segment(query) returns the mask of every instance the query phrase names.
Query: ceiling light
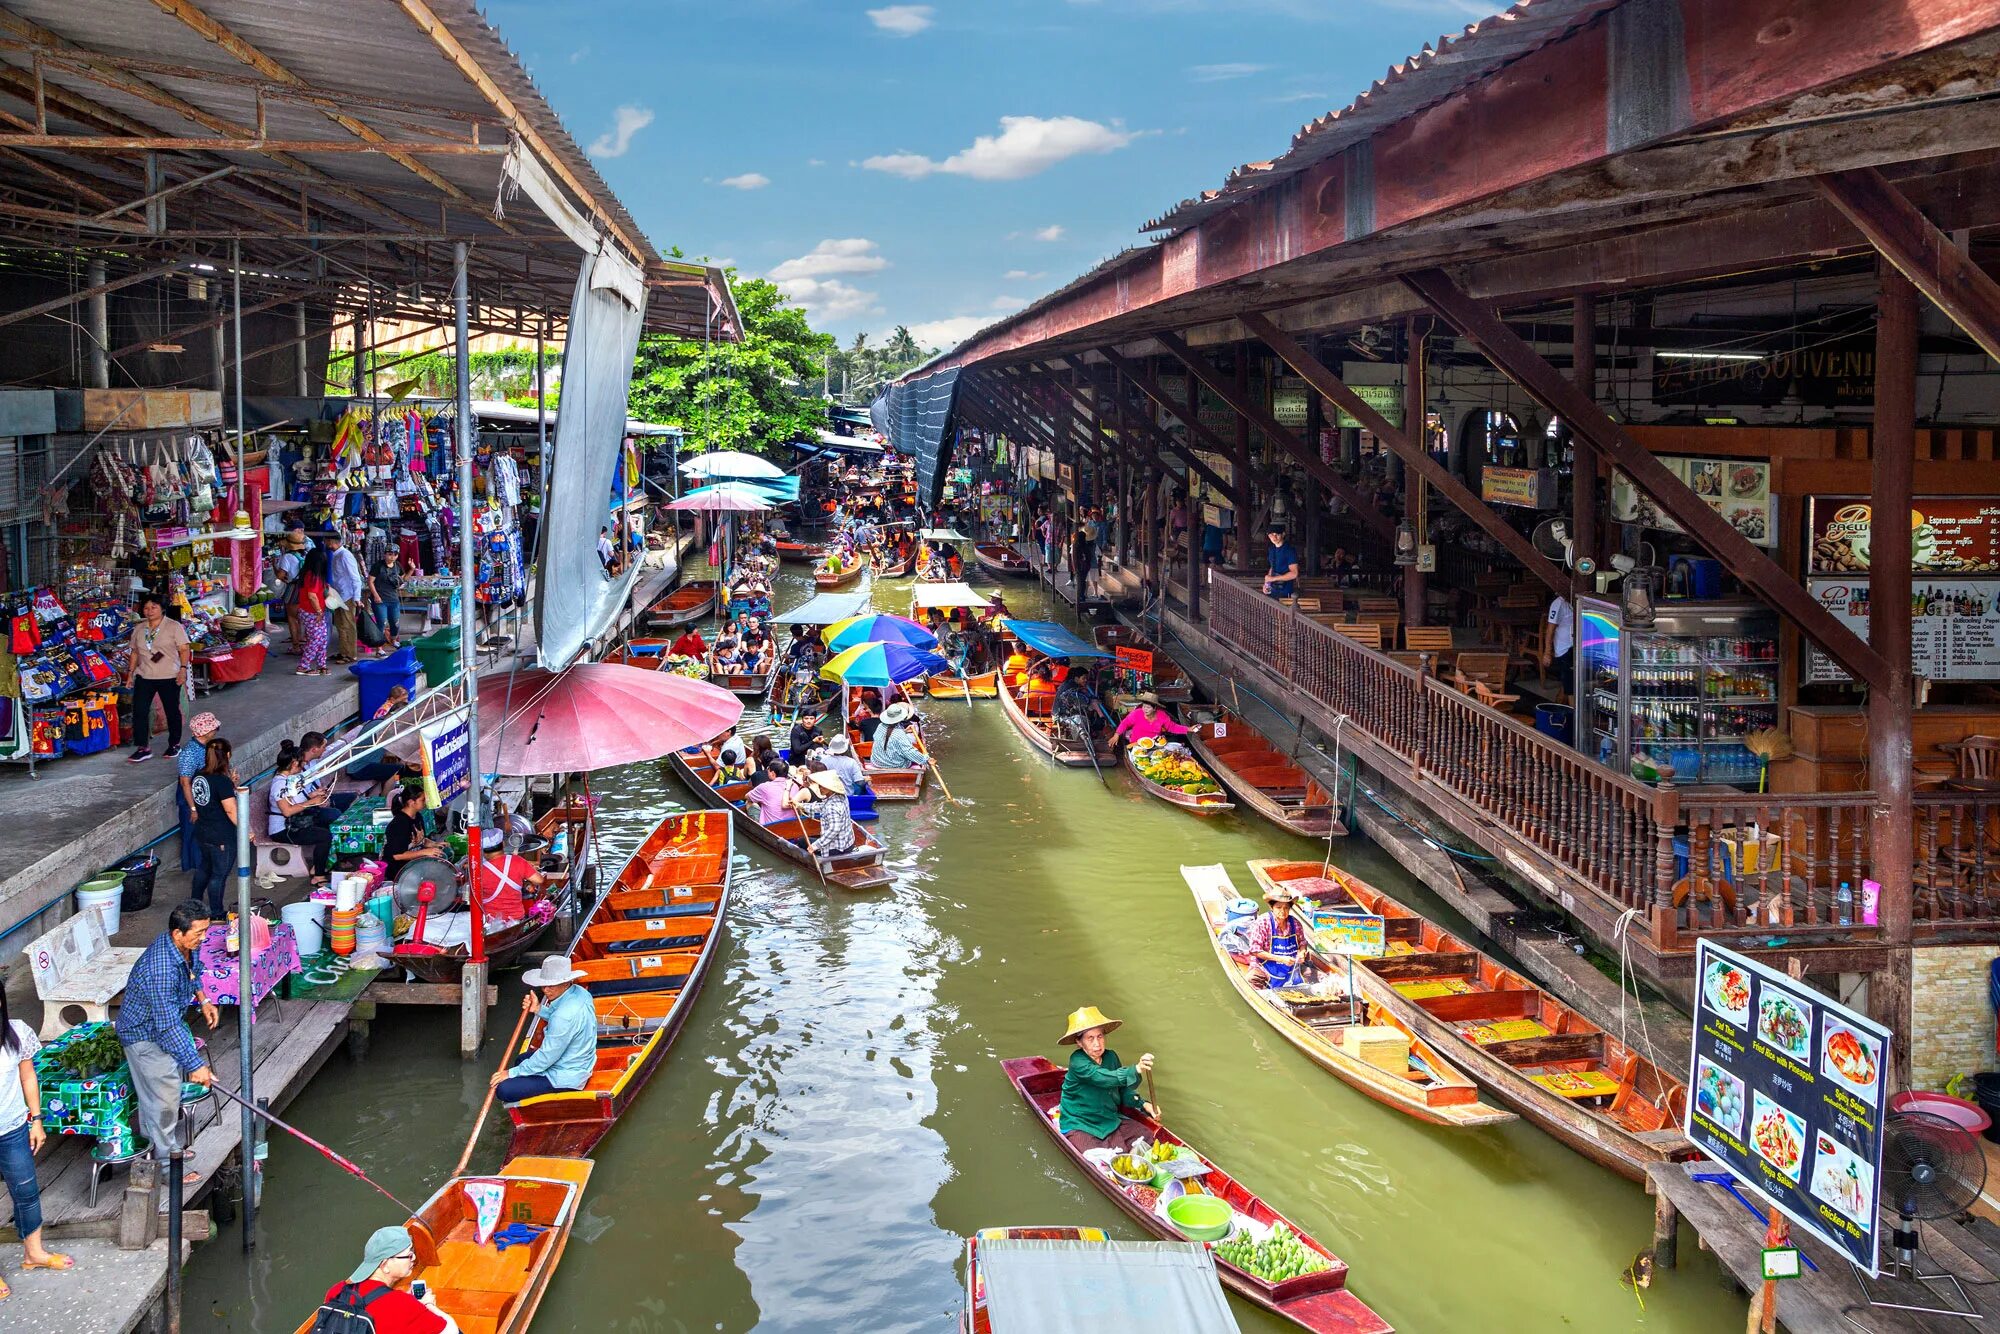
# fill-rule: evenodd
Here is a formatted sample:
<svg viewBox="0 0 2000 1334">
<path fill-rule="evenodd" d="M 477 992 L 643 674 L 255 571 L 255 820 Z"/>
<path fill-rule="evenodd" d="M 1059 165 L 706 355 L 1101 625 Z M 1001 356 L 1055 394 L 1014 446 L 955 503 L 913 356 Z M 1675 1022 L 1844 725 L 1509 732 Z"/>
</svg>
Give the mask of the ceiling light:
<svg viewBox="0 0 2000 1334">
<path fill-rule="evenodd" d="M 1655 351 L 1655 359 L 1683 360 L 1699 360 L 1753 362 L 1765 360 L 1765 354 L 1705 351 Z"/>
</svg>

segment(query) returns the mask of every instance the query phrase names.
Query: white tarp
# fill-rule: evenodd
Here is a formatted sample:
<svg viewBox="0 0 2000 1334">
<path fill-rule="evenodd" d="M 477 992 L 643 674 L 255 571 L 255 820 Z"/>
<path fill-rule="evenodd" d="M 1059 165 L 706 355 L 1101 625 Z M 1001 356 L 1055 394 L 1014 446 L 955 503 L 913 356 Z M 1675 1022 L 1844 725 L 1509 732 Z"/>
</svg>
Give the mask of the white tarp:
<svg viewBox="0 0 2000 1334">
<path fill-rule="evenodd" d="M 518 138 L 511 146 L 502 166 L 505 180 L 521 189 L 585 254 L 599 257 L 591 279 L 593 288 L 615 290 L 626 304 L 642 312 L 646 301 L 643 272 L 600 232 L 594 221 L 573 206 L 565 194 Z"/>
<path fill-rule="evenodd" d="M 988 599 L 978 594 L 967 584 L 960 582 L 922 583 L 914 586 L 913 609 L 985 608 L 990 605 Z"/>
<path fill-rule="evenodd" d="M 1211 1256 L 1201 1243 L 1006 1239 L 981 1239 L 977 1244 L 977 1261 L 985 1287 L 988 1317 L 993 1334 L 1238 1334 L 1239 1327 L 1230 1310 Z"/>
<path fill-rule="evenodd" d="M 790 611 L 774 615 L 773 623 L 788 624 L 831 625 L 863 613 L 866 609 L 869 597 L 867 592 L 853 593 L 821 593 Z"/>
</svg>

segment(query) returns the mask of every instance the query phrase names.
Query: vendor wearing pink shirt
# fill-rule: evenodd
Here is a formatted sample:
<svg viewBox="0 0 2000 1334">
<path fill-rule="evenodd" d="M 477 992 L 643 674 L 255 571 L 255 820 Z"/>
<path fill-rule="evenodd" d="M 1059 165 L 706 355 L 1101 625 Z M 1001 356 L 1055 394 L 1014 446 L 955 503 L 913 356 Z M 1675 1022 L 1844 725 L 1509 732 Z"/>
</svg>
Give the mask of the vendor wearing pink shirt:
<svg viewBox="0 0 2000 1334">
<path fill-rule="evenodd" d="M 1190 729 L 1171 718 L 1162 708 L 1158 696 L 1149 692 L 1139 695 L 1139 706 L 1124 716 L 1112 736 L 1113 745 L 1155 739 L 1165 734 L 1186 735 Z"/>
<path fill-rule="evenodd" d="M 749 790 L 745 799 L 749 806 L 756 814 L 761 825 L 769 826 L 791 817 L 784 801 L 791 785 L 788 780 L 789 768 L 785 762 L 773 759 L 768 766 L 769 777 Z"/>
</svg>

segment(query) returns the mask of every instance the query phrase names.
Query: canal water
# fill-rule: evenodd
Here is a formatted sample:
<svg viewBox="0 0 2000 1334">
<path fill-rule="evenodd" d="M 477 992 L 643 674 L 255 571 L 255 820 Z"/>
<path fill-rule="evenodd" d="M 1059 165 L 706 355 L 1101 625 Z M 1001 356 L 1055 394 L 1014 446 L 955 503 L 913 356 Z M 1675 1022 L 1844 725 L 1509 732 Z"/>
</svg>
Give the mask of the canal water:
<svg viewBox="0 0 2000 1334">
<path fill-rule="evenodd" d="M 667 1334 L 685 1331 L 940 1331 L 956 1328 L 964 1234 L 996 1224 L 1089 1224 L 1132 1239 L 1138 1230 L 1060 1154 L 1002 1077 L 999 1058 L 1042 1053 L 1060 1061 L 1064 1015 L 1087 1003 L 1126 1021 L 1112 1042 L 1128 1062 L 1153 1050 L 1158 1099 L 1169 1124 L 1345 1258 L 1354 1290 L 1401 1330 L 1709 1331 L 1740 1326 L 1744 1309 L 1684 1237 L 1685 1268 L 1637 1294 L 1620 1277 L 1651 1235 L 1651 1205 L 1641 1188 L 1587 1162 L 1524 1123 L 1472 1133 L 1426 1128 L 1359 1095 L 1298 1054 L 1246 1009 L 1219 971 L 1178 868 L 1220 862 L 1247 889 L 1249 857 L 1313 855 L 1311 845 L 1238 815 L 1204 823 L 1142 795 L 1119 774 L 1057 769 L 1029 749 L 992 701 L 929 704 L 942 774 L 958 801 L 886 808 L 876 830 L 892 850 L 896 887 L 862 896 L 833 891 L 757 849 L 740 854 L 727 936 L 703 995 L 661 1072 L 599 1150 L 578 1229 L 537 1317 L 541 1329 Z M 513 1018 L 518 986 L 507 986 L 482 1060 L 457 1060 L 454 1015 L 385 1007 L 365 1060 L 338 1053 L 287 1113 L 413 1206 L 434 1190 L 458 1156 Z M 282 1134 L 272 1141 L 255 1251 L 245 1259 L 235 1226 L 197 1249 L 187 1275 L 186 1327 L 263 1334 L 294 1329 L 356 1261 L 369 1230 L 402 1220 L 395 1206 Z M 687 795 L 658 765 L 600 775 L 605 853 L 615 863 Z M 1335 846 L 1334 861 L 1449 923 L 1452 913 L 1358 836 Z M 495 1115 L 474 1164 L 497 1167 L 505 1137 Z M 1232 1298 L 1246 1332 L 1292 1328 Z M 908 581 L 878 586 L 878 609 L 908 611 Z M 1049 610 L 1031 584 L 1007 592 L 1018 614 Z M 777 605 L 794 605 L 810 591 L 788 566 Z"/>
</svg>

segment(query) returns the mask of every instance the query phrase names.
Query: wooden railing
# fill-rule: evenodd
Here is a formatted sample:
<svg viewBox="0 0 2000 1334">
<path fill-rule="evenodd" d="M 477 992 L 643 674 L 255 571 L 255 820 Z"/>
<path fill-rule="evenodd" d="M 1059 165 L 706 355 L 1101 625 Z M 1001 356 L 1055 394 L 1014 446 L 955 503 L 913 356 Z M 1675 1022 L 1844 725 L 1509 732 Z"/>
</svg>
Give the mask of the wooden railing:
<svg viewBox="0 0 2000 1334">
<path fill-rule="evenodd" d="M 1863 883 L 1875 875 L 1871 831 L 1875 794 L 1701 794 L 1640 783 L 1388 656 L 1368 649 L 1241 581 L 1216 575 L 1204 594 L 1212 634 L 1378 747 L 1539 853 L 1608 910 L 1639 909 L 1654 947 L 1667 952 L 1691 951 L 1696 934 L 1737 937 L 1743 944 L 1869 942 L 1881 936 L 1868 911 Z M 1912 856 L 1917 931 L 1932 934 L 2000 923 L 2000 795 L 1925 791 L 1916 796 Z"/>
</svg>

